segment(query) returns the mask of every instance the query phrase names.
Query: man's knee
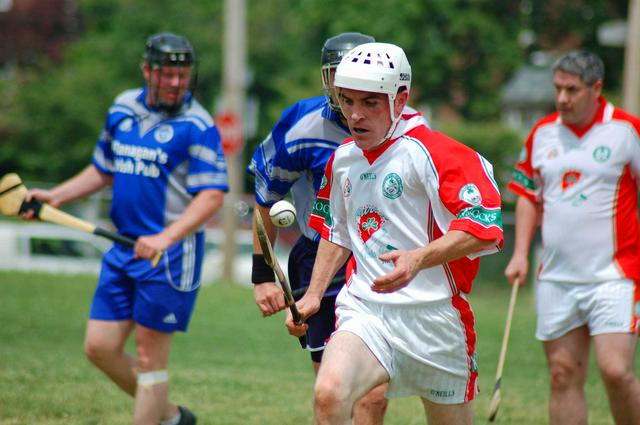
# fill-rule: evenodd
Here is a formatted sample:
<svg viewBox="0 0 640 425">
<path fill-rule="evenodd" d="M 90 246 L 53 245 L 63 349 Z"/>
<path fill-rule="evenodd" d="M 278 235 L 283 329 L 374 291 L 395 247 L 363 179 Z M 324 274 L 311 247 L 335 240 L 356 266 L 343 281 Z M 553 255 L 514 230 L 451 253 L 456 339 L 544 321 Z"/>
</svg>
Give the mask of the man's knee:
<svg viewBox="0 0 640 425">
<path fill-rule="evenodd" d="M 549 365 L 550 383 L 552 390 L 559 391 L 565 391 L 578 386 L 578 387 L 584 384 L 584 380 L 581 376 L 581 369 L 576 366 L 562 362 L 557 362 Z"/>
<path fill-rule="evenodd" d="M 347 408 L 349 401 L 348 395 L 344 390 L 339 380 L 327 378 L 321 380 L 317 380 L 314 391 L 314 407 L 316 412 L 316 416 L 320 419 L 324 418 L 324 419 L 333 417 L 341 411 Z"/>
<path fill-rule="evenodd" d="M 634 374 L 633 370 L 620 363 L 608 362 L 608 363 L 600 367 L 600 372 L 604 383 L 607 388 L 614 389 L 625 389 L 637 379 Z"/>
<path fill-rule="evenodd" d="M 119 354 L 120 347 L 107 341 L 94 338 L 87 338 L 84 343 L 84 352 L 86 357 L 95 364 L 108 361 Z"/>
</svg>

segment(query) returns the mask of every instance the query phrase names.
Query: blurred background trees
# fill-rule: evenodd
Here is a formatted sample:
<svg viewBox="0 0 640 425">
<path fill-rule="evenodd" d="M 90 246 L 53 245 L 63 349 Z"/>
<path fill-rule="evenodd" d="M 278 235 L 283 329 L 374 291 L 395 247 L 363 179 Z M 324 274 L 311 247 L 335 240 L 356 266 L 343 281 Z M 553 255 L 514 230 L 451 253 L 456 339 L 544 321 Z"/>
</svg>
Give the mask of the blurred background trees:
<svg viewBox="0 0 640 425">
<path fill-rule="evenodd" d="M 473 146 L 495 164 L 499 180 L 504 181 L 522 142 L 523 129 L 507 128 L 501 120 L 505 107 L 502 96 L 506 82 L 524 65 L 544 66 L 553 56 L 578 47 L 590 48 L 603 56 L 607 69 L 605 85 L 609 95 L 617 100 L 621 84 L 623 48 L 599 46 L 596 32 L 602 23 L 627 17 L 627 0 L 460 0 L 388 1 L 383 2 L 323 0 L 248 0 L 249 97 L 257 111 L 243 154 L 243 163 L 247 162 L 254 147 L 267 133 L 285 107 L 301 98 L 322 94 L 319 68 L 320 50 L 326 38 L 347 30 L 373 34 L 377 40 L 398 44 L 406 50 L 413 69 L 411 104 L 429 116 L 432 125 Z M 0 172 L 19 171 L 26 179 L 57 182 L 76 173 L 88 162 L 109 105 L 120 91 L 143 84 L 139 68 L 144 42 L 149 34 L 163 30 L 186 34 L 193 43 L 200 58 L 197 97 L 214 115 L 221 82 L 222 0 L 189 0 L 178 2 L 163 0 L 0 0 Z M 56 9 L 60 14 L 49 27 L 43 24 Z M 37 41 L 19 35 L 25 33 L 47 35 Z"/>
</svg>

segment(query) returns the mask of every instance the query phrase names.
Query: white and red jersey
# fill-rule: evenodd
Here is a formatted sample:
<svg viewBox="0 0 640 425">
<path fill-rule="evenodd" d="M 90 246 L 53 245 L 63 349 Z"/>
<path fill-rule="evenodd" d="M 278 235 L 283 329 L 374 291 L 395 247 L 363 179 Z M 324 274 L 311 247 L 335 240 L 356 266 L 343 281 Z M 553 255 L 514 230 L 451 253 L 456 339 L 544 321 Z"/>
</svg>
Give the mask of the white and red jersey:
<svg viewBox="0 0 640 425">
<path fill-rule="evenodd" d="M 517 194 L 542 205 L 543 215 L 542 227 L 543 255 L 538 278 L 557 282 L 590 283 L 608 281 L 624 277 L 636 280 L 640 279 L 640 240 L 637 205 L 638 179 L 640 175 L 640 120 L 600 98 L 600 107 L 592 123 L 585 128 L 577 129 L 563 123 L 558 113 L 551 114 L 538 122 L 527 139 L 519 161 L 516 165 L 513 178 L 508 187 Z"/>
<path fill-rule="evenodd" d="M 334 153 L 327 165 L 310 220 L 310 225 L 326 239 L 351 251 L 357 265 L 346 287 L 349 292 L 363 299 L 374 302 L 400 304 L 428 302 L 447 299 L 461 292 L 469 293 L 479 265 L 477 256 L 496 251 L 503 243 L 500 194 L 492 175 L 492 165 L 470 148 L 426 127 L 420 116 L 404 115 L 390 140 L 373 152 L 360 150 L 352 139 L 347 139 Z M 450 230 L 462 230 L 486 241 L 495 241 L 495 247 L 451 262 L 422 270 L 407 286 L 393 293 L 380 294 L 369 289 L 374 279 L 393 270 L 393 263 L 380 261 L 379 255 L 391 250 L 411 250 L 425 246 Z"/>
</svg>

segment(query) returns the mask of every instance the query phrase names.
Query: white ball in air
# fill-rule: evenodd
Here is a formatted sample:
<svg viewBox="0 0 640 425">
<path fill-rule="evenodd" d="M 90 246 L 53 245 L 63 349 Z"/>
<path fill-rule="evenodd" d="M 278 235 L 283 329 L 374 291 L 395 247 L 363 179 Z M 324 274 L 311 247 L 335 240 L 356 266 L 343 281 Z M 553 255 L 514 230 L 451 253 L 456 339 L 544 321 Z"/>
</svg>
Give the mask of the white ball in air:
<svg viewBox="0 0 640 425">
<path fill-rule="evenodd" d="M 281 200 L 273 204 L 269 212 L 270 217 L 273 224 L 278 227 L 288 227 L 292 225 L 295 221 L 296 215 L 296 210 L 294 206 L 289 202 L 285 200 Z"/>
</svg>

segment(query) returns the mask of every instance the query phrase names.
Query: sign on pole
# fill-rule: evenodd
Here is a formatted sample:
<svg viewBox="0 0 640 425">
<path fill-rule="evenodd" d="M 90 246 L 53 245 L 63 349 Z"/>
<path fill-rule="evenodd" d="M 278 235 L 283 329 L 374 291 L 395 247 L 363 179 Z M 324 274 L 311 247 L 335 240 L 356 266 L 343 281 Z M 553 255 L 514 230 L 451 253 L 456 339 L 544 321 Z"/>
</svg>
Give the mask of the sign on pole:
<svg viewBox="0 0 640 425">
<path fill-rule="evenodd" d="M 215 122 L 221 137 L 222 145 L 225 155 L 233 155 L 240 151 L 243 145 L 242 123 L 241 122 L 237 115 L 232 112 L 225 111 L 216 116 Z"/>
</svg>

